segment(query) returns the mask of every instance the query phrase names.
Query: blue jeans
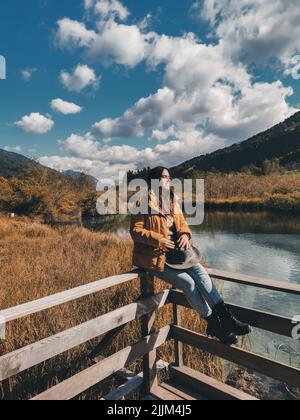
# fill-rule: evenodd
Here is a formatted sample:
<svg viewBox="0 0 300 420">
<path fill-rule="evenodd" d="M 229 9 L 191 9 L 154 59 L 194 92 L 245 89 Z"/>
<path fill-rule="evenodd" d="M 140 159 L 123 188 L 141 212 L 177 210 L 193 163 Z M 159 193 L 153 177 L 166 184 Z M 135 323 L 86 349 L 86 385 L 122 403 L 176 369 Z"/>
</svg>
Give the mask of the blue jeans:
<svg viewBox="0 0 300 420">
<path fill-rule="evenodd" d="M 200 264 L 198 264 L 190 269 L 182 270 L 176 270 L 171 268 L 166 265 L 164 272 L 160 272 L 155 270 L 149 270 L 153 275 L 169 283 L 176 288 L 183 291 L 187 299 L 191 305 L 203 318 L 207 318 L 211 316 L 213 307 L 223 301 L 219 293 L 213 284 L 211 279 L 206 269 Z"/>
</svg>

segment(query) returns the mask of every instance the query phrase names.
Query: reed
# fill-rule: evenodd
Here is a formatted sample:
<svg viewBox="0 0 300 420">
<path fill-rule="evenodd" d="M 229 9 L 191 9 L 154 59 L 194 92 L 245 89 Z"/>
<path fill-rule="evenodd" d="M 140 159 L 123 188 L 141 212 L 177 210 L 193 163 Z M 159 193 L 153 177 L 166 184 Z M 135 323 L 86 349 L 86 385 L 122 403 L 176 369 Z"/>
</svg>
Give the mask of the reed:
<svg viewBox="0 0 300 420">
<path fill-rule="evenodd" d="M 0 308 L 4 309 L 103 278 L 122 273 L 131 269 L 132 242 L 126 238 L 121 238 L 114 234 L 93 232 L 79 227 L 66 227 L 52 228 L 25 218 L 13 220 L 0 216 Z M 9 324 L 6 339 L 0 346 L 0 354 L 2 355 L 67 329 L 130 303 L 139 297 L 140 291 L 139 282 L 135 281 L 103 292 L 26 318 Z M 10 379 L 10 393 L 2 393 L 2 399 L 27 399 L 39 393 L 91 365 L 86 356 L 97 343 L 97 339 L 89 343 L 66 353 Z M 185 361 L 187 365 L 219 378 L 222 376 L 222 366 L 218 360 L 201 352 L 185 348 Z M 141 332 L 139 323 L 135 321 L 129 324 L 124 331 L 107 351 L 105 355 L 109 355 L 139 340 Z M 112 378 L 82 395 L 78 399 L 99 399 L 119 383 L 116 379 Z M 183 324 L 187 327 L 203 333 L 205 325 L 195 312 L 183 310 Z M 157 313 L 157 328 L 172 322 L 172 309 L 170 305 Z M 159 351 L 159 357 L 170 362 L 174 359 L 172 344 L 167 342 Z M 141 360 L 129 368 L 136 372 L 141 371 Z M 156 280 L 157 291 L 168 286 L 161 281 Z"/>
</svg>

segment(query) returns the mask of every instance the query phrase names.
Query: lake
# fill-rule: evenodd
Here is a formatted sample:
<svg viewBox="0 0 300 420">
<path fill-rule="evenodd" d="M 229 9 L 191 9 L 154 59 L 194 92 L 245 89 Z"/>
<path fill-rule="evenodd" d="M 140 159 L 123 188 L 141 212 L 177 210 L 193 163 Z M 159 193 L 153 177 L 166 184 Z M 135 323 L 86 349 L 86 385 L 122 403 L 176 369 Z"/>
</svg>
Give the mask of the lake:
<svg viewBox="0 0 300 420">
<path fill-rule="evenodd" d="M 206 211 L 204 223 L 200 226 L 192 227 L 194 238 L 194 242 L 200 249 L 209 266 L 216 269 L 275 280 L 300 284 L 300 216 L 287 214 L 262 212 L 251 212 L 247 213 Z M 287 317 L 293 317 L 300 314 L 300 297 L 255 288 L 236 285 L 227 282 L 222 285 L 222 292 L 225 300 L 232 303 L 266 311 Z M 260 354 L 268 356 L 296 366 L 300 363 L 300 342 L 255 329 L 245 342 L 246 347 Z M 99 220 L 89 221 L 88 226 L 101 231 L 115 232 L 122 236 L 128 236 L 129 218 L 107 218 L 100 222 Z"/>
</svg>

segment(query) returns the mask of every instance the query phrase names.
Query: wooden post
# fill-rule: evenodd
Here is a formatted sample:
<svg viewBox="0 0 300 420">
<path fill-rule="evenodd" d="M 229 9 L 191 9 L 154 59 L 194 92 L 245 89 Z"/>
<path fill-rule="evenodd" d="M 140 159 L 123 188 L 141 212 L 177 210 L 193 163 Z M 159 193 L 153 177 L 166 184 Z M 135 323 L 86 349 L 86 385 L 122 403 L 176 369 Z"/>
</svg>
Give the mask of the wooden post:
<svg viewBox="0 0 300 420">
<path fill-rule="evenodd" d="M 175 361 L 174 366 L 177 367 L 181 367 L 184 365 L 183 360 L 183 344 L 177 340 L 175 340 Z M 173 304 L 173 322 L 175 326 L 181 326 L 181 308 L 178 304 Z M 175 287 L 173 290 L 177 290 Z"/>
<path fill-rule="evenodd" d="M 156 350 L 152 351 L 143 357 L 143 374 L 144 382 L 142 387 L 142 391 L 145 395 L 151 393 L 152 388 L 158 384 L 157 371 L 156 363 L 157 361 L 157 354 Z M 154 284 L 154 278 L 149 272 L 145 272 L 140 275 L 141 285 L 141 297 L 144 298 L 154 295 L 155 291 Z M 155 311 L 141 318 L 142 337 L 145 337 L 152 333 L 153 327 L 155 320 Z"/>
</svg>

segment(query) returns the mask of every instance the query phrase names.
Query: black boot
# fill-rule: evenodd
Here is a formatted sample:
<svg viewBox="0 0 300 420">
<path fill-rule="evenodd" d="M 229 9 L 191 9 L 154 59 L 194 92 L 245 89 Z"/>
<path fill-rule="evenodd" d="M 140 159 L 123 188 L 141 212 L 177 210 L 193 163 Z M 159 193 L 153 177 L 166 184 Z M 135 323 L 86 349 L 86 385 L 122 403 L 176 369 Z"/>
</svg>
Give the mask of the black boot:
<svg viewBox="0 0 300 420">
<path fill-rule="evenodd" d="M 241 322 L 233 316 L 231 311 L 224 302 L 222 302 L 214 307 L 213 311 L 217 314 L 220 320 L 221 325 L 224 331 L 224 333 L 228 334 L 232 333 L 238 336 L 244 336 L 250 334 L 252 331 L 251 327 L 247 324 Z"/>
<path fill-rule="evenodd" d="M 235 335 L 231 333 L 227 334 L 222 327 L 218 316 L 216 312 L 213 312 L 210 318 L 205 318 L 208 323 L 207 330 L 207 336 L 210 337 L 214 337 L 220 340 L 222 343 L 230 346 L 238 343 L 238 339 Z"/>
</svg>

